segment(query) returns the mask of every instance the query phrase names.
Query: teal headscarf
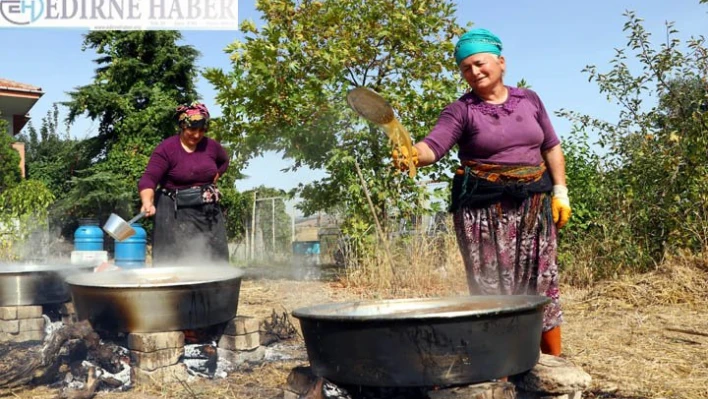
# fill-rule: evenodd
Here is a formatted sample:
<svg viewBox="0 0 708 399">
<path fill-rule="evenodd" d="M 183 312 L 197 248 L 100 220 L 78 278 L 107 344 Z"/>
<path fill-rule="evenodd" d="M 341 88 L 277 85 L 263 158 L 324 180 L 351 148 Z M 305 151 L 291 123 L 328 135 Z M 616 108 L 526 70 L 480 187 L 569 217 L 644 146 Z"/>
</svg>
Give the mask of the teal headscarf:
<svg viewBox="0 0 708 399">
<path fill-rule="evenodd" d="M 458 65 L 466 58 L 472 55 L 480 53 L 490 53 L 498 55 L 501 55 L 502 43 L 500 39 L 491 32 L 485 29 L 473 29 L 461 36 L 455 47 L 455 57 Z"/>
</svg>

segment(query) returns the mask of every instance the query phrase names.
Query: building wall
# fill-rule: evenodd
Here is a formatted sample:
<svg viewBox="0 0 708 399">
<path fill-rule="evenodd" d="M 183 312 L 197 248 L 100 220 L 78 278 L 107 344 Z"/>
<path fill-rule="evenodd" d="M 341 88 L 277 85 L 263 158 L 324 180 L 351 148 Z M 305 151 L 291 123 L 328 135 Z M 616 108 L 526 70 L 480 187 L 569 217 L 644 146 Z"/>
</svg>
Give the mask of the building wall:
<svg viewBox="0 0 708 399">
<path fill-rule="evenodd" d="M 25 177 L 25 144 L 21 142 L 16 142 L 12 145 L 20 154 L 20 159 L 21 157 L 20 164 L 21 174 L 24 179 Z"/>
<path fill-rule="evenodd" d="M 301 227 L 296 225 L 295 230 L 295 236 L 293 240 L 294 241 L 298 242 L 302 242 L 319 241 L 318 234 L 320 228 L 317 226 L 305 226 Z"/>
</svg>

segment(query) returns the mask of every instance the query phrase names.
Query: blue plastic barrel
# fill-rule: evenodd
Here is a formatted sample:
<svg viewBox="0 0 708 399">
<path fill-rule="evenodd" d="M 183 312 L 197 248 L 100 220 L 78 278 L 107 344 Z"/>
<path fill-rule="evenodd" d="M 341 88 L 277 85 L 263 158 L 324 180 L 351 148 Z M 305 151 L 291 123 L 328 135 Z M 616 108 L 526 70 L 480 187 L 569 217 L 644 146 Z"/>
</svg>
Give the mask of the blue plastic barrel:
<svg viewBox="0 0 708 399">
<path fill-rule="evenodd" d="M 133 223 L 132 226 L 136 232 L 136 234 L 126 240 L 120 241 L 115 241 L 114 255 L 115 259 L 115 265 L 124 268 L 141 268 L 145 266 L 146 252 L 146 246 L 147 236 L 146 232 L 139 223 Z"/>
<path fill-rule="evenodd" d="M 74 251 L 103 251 L 104 238 L 102 229 L 98 225 L 98 220 L 94 219 L 79 219 L 79 226 L 74 234 Z"/>
<path fill-rule="evenodd" d="M 316 255 L 320 254 L 320 241 L 301 241 L 299 242 L 293 242 L 292 245 L 294 254 L 303 255 Z"/>
</svg>

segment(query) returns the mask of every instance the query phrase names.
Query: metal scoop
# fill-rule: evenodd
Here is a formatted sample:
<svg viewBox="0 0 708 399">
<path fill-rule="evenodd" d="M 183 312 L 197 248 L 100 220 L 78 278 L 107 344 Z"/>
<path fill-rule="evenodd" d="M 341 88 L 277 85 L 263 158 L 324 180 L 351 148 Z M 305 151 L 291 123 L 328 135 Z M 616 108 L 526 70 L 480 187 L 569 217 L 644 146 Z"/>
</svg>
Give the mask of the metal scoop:
<svg viewBox="0 0 708 399">
<path fill-rule="evenodd" d="M 127 222 L 119 216 L 113 213 L 109 217 L 103 227 L 103 230 L 117 241 L 122 241 L 131 237 L 137 232 L 130 225 L 145 216 L 145 212 L 142 212 Z"/>
<path fill-rule="evenodd" d="M 366 87 L 358 87 L 347 93 L 347 102 L 351 108 L 364 118 L 380 126 L 385 132 L 389 138 L 397 148 L 405 147 L 408 151 L 409 156 L 413 152 L 411 137 L 409 133 L 400 123 L 395 116 L 394 111 L 390 104 L 376 92 Z M 416 173 L 416 168 L 412 160 L 409 157 L 409 176 L 414 177 Z"/>
</svg>

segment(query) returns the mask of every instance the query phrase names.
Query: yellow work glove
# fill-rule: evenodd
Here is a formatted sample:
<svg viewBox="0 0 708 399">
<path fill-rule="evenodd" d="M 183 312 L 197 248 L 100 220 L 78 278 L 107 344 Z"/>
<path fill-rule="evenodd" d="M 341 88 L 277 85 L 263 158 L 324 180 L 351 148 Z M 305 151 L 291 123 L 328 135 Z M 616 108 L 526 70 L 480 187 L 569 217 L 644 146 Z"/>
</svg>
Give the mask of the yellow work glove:
<svg viewBox="0 0 708 399">
<path fill-rule="evenodd" d="M 567 187 L 562 185 L 553 185 L 552 212 L 553 222 L 556 223 L 558 229 L 562 228 L 567 223 L 571 216 L 572 211 L 569 202 Z"/>
<path fill-rule="evenodd" d="M 412 147 L 412 154 L 413 155 L 409 156 L 407 147 L 402 147 L 394 149 L 392 152 L 393 166 L 397 169 L 404 171 L 409 170 L 409 160 L 413 159 L 412 160 L 414 166 L 418 166 L 419 161 L 418 154 L 416 147 Z"/>
</svg>

